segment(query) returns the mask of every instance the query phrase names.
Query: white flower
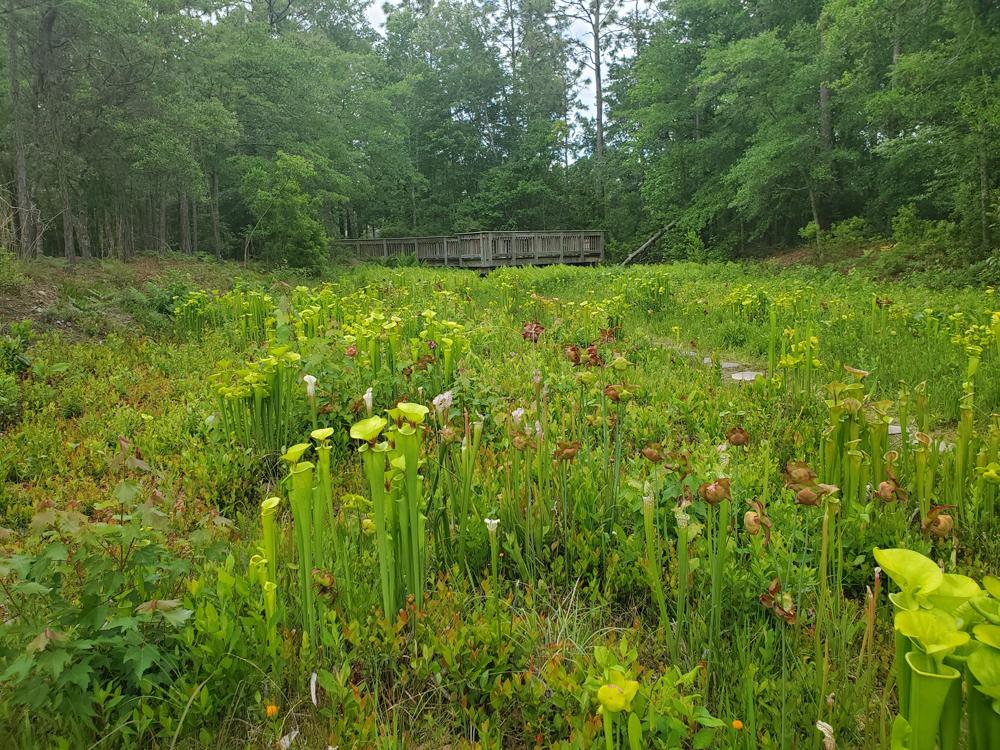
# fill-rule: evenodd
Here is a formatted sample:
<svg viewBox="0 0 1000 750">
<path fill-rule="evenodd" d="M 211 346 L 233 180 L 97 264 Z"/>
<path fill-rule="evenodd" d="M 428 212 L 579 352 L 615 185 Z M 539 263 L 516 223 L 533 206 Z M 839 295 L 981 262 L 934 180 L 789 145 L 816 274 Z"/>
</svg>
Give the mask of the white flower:
<svg viewBox="0 0 1000 750">
<path fill-rule="evenodd" d="M 446 418 L 449 411 L 452 405 L 453 395 L 450 390 L 442 393 L 435 397 L 432 401 L 436 414 L 439 419 Z"/>
<path fill-rule="evenodd" d="M 500 522 L 498 518 L 484 518 L 484 522 L 490 534 L 493 535 L 495 534 L 499 526 Z"/>
<path fill-rule="evenodd" d="M 525 411 L 524 409 L 519 407 L 512 412 L 512 417 L 515 428 L 519 428 L 524 415 Z"/>
<path fill-rule="evenodd" d="M 316 389 L 317 377 L 307 374 L 302 377 L 306 385 L 307 395 L 310 400 L 314 400 L 316 393 Z"/>
<path fill-rule="evenodd" d="M 364 394 L 363 398 L 366 408 L 368 414 L 371 415 L 373 408 L 373 391 L 371 387 L 369 387 Z"/>
<path fill-rule="evenodd" d="M 317 697 L 317 682 L 318 676 L 315 671 L 311 673 L 310 684 L 310 695 L 314 706 L 318 706 Z"/>
<path fill-rule="evenodd" d="M 537 439 L 541 439 L 543 435 L 542 427 L 539 420 L 535 420 L 535 431 Z"/>
<path fill-rule="evenodd" d="M 836 750 L 836 743 L 832 726 L 824 721 L 817 721 L 815 726 L 818 731 L 820 731 L 823 736 L 823 744 L 824 750 Z"/>
</svg>

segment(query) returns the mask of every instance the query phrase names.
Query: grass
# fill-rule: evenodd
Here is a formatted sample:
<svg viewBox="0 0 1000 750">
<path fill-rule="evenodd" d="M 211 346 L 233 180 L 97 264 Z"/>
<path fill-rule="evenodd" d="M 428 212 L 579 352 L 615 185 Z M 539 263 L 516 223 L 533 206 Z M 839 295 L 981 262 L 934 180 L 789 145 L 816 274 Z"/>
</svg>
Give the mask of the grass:
<svg viewBox="0 0 1000 750">
<path fill-rule="evenodd" d="M 0 315 L 34 322 L 30 340 L 6 336 L 8 380 L 16 385 L 17 415 L 0 434 L 0 522 L 3 526 L 0 733 L 19 747 L 269 747 L 284 739 L 293 746 L 424 747 L 820 747 L 816 721 L 827 722 L 841 747 L 887 748 L 896 708 L 891 608 L 875 582 L 873 547 L 912 547 L 952 572 L 996 576 L 997 491 L 985 472 L 1000 448 L 1000 306 L 989 288 L 940 291 L 823 270 L 727 264 L 605 268 L 503 269 L 484 278 L 460 271 L 356 267 L 313 280 L 179 257 L 137 263 L 29 269 L 16 289 L 0 291 Z M 729 363 L 768 373 L 754 382 L 733 382 Z M 275 496 L 273 522 L 261 531 L 261 501 Z M 884 416 L 904 423 L 904 438 L 885 434 Z M 927 431 L 925 449 L 909 432 Z"/>
</svg>

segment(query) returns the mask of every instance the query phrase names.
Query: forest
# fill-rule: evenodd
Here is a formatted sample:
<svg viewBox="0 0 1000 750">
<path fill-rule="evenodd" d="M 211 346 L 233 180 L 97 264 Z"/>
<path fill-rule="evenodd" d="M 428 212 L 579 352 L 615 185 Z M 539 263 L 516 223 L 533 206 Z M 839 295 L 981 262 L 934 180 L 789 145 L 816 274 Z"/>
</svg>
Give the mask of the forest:
<svg viewBox="0 0 1000 750">
<path fill-rule="evenodd" d="M 339 238 L 432 235 L 474 230 L 587 228 L 607 231 L 610 257 L 621 257 L 667 226 L 651 258 L 741 258 L 806 245 L 824 259 L 890 242 L 900 250 L 884 271 L 916 266 L 952 269 L 961 279 L 996 279 L 1000 210 L 1000 6 L 990 0 L 618 0 L 408 0 L 378 9 L 361 0 L 4 0 L 0 15 L 5 41 L 0 106 L 0 245 L 27 261 L 41 255 L 117 258 L 168 250 L 315 268 Z"/>
</svg>

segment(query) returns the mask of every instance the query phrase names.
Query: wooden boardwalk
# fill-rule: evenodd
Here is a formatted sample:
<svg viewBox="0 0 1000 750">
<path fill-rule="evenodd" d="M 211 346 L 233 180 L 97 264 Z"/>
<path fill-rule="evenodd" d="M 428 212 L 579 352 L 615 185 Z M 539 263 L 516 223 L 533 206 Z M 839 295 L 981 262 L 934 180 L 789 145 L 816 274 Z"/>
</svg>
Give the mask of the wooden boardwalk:
<svg viewBox="0 0 1000 750">
<path fill-rule="evenodd" d="M 338 241 L 338 247 L 348 249 L 360 260 L 382 260 L 405 255 L 415 255 L 419 261 L 430 265 L 447 266 L 485 270 L 506 266 L 567 264 L 590 265 L 602 262 L 604 254 L 604 235 L 602 231 L 579 230 L 575 231 L 543 231 L 539 232 L 501 231 L 467 233 L 450 236 L 366 239 L 343 239 Z"/>
</svg>

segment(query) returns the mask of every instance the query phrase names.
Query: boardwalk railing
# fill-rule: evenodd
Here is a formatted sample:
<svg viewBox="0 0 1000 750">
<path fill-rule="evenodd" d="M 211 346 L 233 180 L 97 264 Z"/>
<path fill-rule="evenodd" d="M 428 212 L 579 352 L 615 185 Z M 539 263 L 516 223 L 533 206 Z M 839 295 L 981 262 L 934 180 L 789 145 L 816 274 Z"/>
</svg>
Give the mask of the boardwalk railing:
<svg viewBox="0 0 1000 750">
<path fill-rule="evenodd" d="M 414 254 L 419 261 L 432 265 L 487 269 L 511 265 L 594 264 L 604 260 L 604 236 L 602 231 L 581 231 L 553 231 L 533 232 L 505 231 L 468 233 L 451 236 L 417 237 L 413 238 L 345 239 L 338 241 L 339 247 L 349 250 L 360 260 L 376 260 Z"/>
</svg>

